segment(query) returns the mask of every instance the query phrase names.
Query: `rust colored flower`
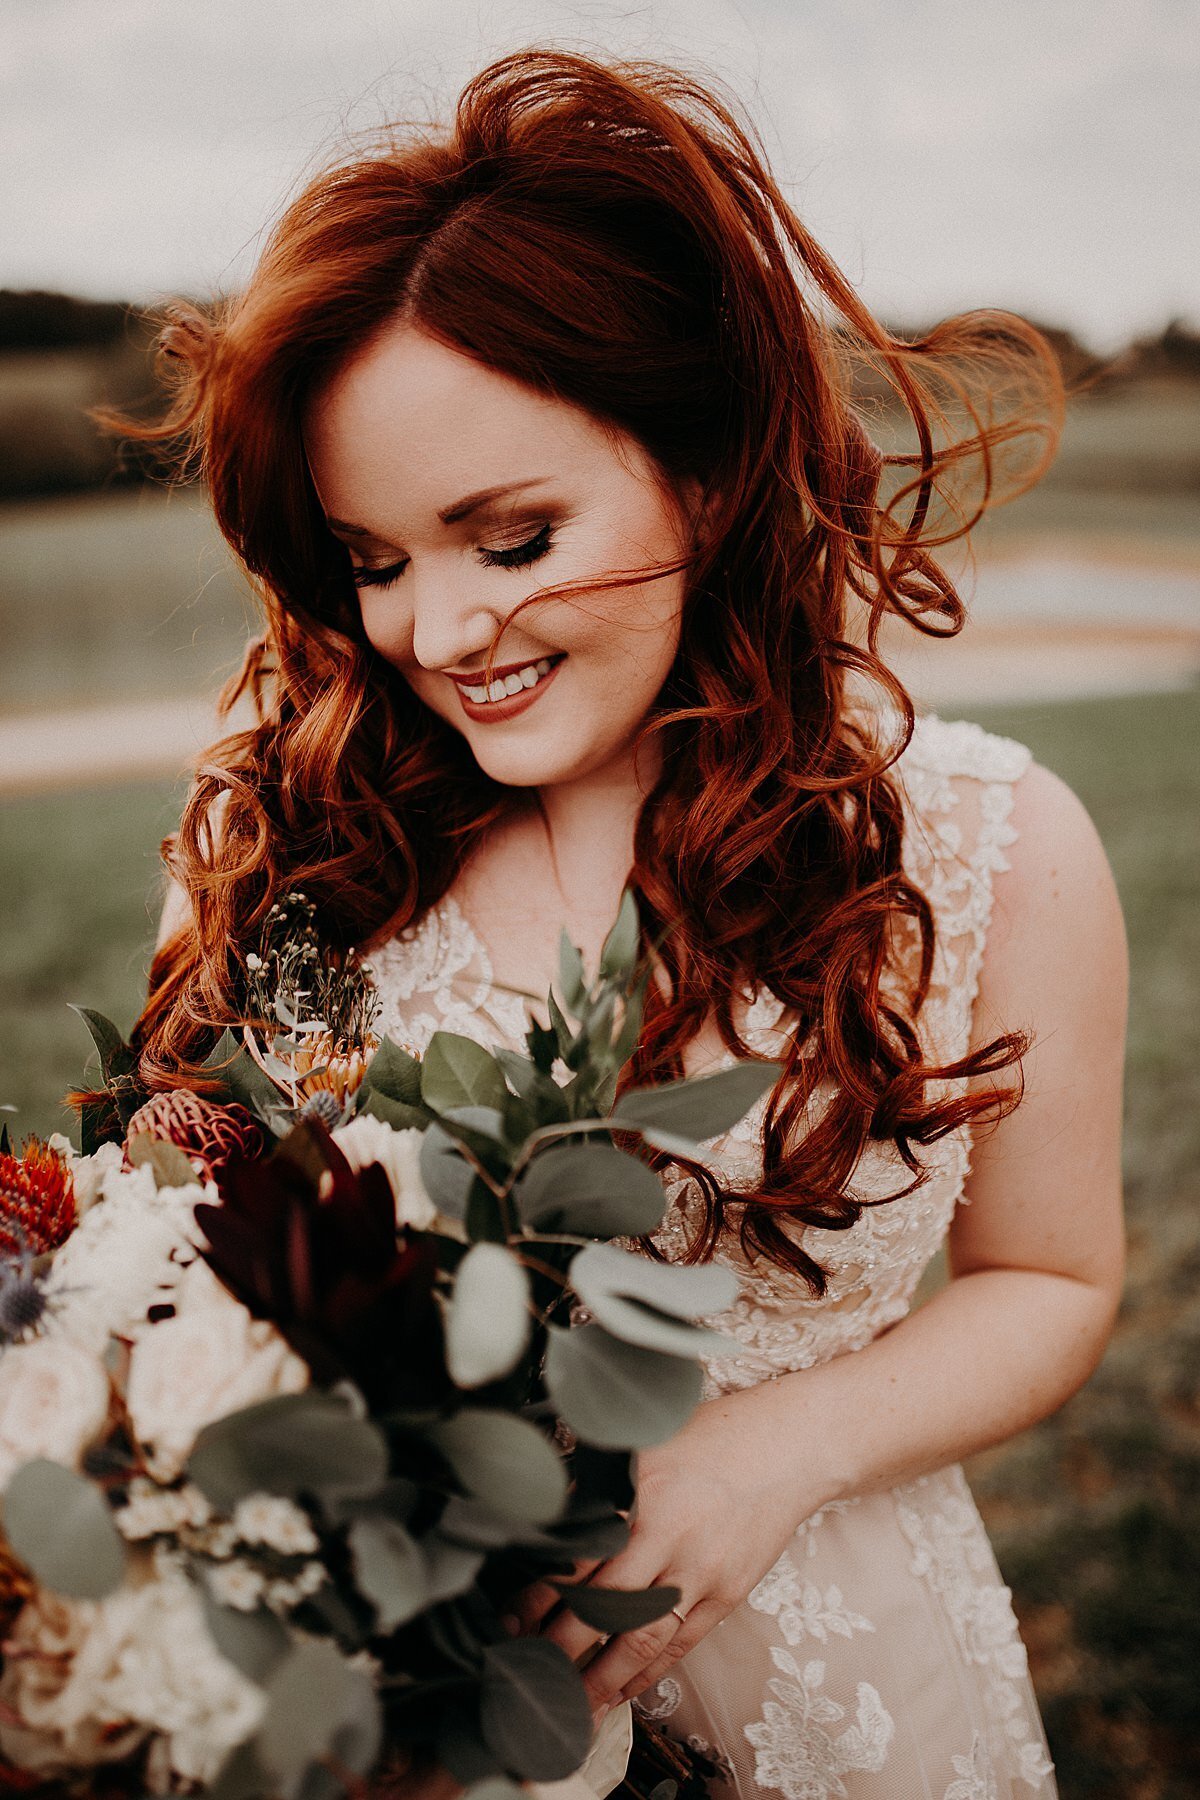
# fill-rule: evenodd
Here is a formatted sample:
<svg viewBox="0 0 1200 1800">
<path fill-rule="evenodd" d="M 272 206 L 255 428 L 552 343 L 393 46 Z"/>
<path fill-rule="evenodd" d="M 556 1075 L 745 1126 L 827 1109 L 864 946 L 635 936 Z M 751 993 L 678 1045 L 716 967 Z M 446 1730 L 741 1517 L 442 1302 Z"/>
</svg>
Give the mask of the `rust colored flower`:
<svg viewBox="0 0 1200 1800">
<path fill-rule="evenodd" d="M 0 1256 L 37 1255 L 56 1249 L 67 1239 L 77 1222 L 76 1201 L 70 1168 L 66 1158 L 35 1137 L 25 1139 L 20 1156 L 8 1151 L 0 1152 Z"/>
<path fill-rule="evenodd" d="M 213 1178 L 235 1156 L 254 1157 L 263 1149 L 263 1132 L 247 1108 L 235 1102 L 222 1105 L 206 1100 L 185 1087 L 155 1094 L 133 1114 L 127 1129 L 126 1142 L 139 1132 L 176 1145 L 189 1159 L 200 1163 L 205 1176 Z"/>
</svg>

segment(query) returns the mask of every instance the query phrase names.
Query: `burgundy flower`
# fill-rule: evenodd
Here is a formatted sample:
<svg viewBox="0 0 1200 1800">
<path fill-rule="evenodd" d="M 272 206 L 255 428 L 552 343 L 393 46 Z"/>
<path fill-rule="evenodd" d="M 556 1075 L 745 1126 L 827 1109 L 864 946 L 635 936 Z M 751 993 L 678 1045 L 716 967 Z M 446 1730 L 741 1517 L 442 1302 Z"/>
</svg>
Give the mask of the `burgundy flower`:
<svg viewBox="0 0 1200 1800">
<path fill-rule="evenodd" d="M 315 1381 L 325 1384 L 348 1376 L 361 1388 L 375 1411 L 391 1406 L 436 1405 L 454 1392 L 445 1368 L 440 1309 L 433 1291 L 438 1267 L 435 1240 L 422 1233 L 396 1231 L 394 1197 L 384 1169 L 374 1164 L 355 1172 L 319 1120 L 305 1119 L 265 1159 L 233 1159 L 216 1175 L 223 1205 L 198 1204 L 195 1215 L 211 1246 L 204 1256 L 223 1283 L 256 1317 L 270 1320 L 310 1366 Z"/>
</svg>

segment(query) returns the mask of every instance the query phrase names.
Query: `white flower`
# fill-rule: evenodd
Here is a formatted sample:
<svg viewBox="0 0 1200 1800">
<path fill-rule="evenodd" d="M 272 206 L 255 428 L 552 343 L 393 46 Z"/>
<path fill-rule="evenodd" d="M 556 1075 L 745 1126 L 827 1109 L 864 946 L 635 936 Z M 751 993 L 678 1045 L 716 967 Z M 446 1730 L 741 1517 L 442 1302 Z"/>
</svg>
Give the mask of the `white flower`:
<svg viewBox="0 0 1200 1800">
<path fill-rule="evenodd" d="M 170 1300 L 183 1263 L 191 1260 L 205 1239 L 194 1219 L 194 1205 L 203 1200 L 218 1201 L 216 1184 L 192 1184 L 179 1188 L 157 1188 L 149 1165 L 123 1172 L 118 1164 L 105 1172 L 99 1184 L 102 1203 L 94 1204 L 55 1256 L 46 1284 L 47 1293 L 55 1297 L 52 1329 L 100 1355 L 110 1335 L 127 1335 L 144 1321 L 151 1305 Z"/>
<path fill-rule="evenodd" d="M 327 1576 L 324 1566 L 318 1562 L 308 1562 L 290 1580 L 278 1579 L 268 1585 L 264 1595 L 267 1605 L 276 1612 L 288 1611 L 319 1590 L 325 1583 Z"/>
<path fill-rule="evenodd" d="M 256 1610 L 266 1585 L 266 1579 L 263 1573 L 248 1561 L 238 1559 L 207 1569 L 206 1578 L 212 1595 L 220 1603 L 241 1611 L 251 1612 Z"/>
<path fill-rule="evenodd" d="M 109 1376 L 96 1356 L 67 1340 L 46 1336 L 9 1348 L 0 1357 L 0 1490 L 6 1487 L 17 1467 L 42 1456 L 70 1467 L 78 1467 L 84 1449 L 101 1433 L 107 1417 L 110 1395 Z"/>
<path fill-rule="evenodd" d="M 319 1547 L 319 1542 L 308 1515 L 289 1498 L 254 1492 L 237 1503 L 231 1522 L 240 1540 L 248 1544 L 264 1544 L 284 1555 L 313 1554 Z"/>
<path fill-rule="evenodd" d="M 196 1529 L 207 1525 L 212 1516 L 212 1505 L 198 1488 L 189 1483 L 178 1489 L 164 1489 L 155 1482 L 139 1476 L 130 1483 L 126 1505 L 114 1513 L 114 1520 L 125 1538 L 136 1541 L 159 1534 L 174 1533 L 185 1527 Z"/>
<path fill-rule="evenodd" d="M 332 1131 L 334 1141 L 356 1171 L 376 1162 L 384 1168 L 395 1198 L 397 1224 L 419 1230 L 430 1230 L 439 1216 L 420 1176 L 419 1159 L 423 1133 L 416 1129 L 397 1130 L 371 1114 L 359 1113 L 354 1119 Z"/>
<path fill-rule="evenodd" d="M 93 1153 L 86 1156 L 79 1154 L 66 1136 L 61 1133 L 54 1133 L 47 1139 L 48 1147 L 65 1157 L 70 1167 L 76 1202 L 77 1217 L 81 1218 L 100 1196 L 105 1182 L 109 1176 L 123 1168 L 123 1149 L 118 1143 L 105 1142 Z"/>
<path fill-rule="evenodd" d="M 204 1262 L 197 1259 L 181 1274 L 175 1291 L 176 1316 L 142 1328 L 132 1349 L 125 1398 L 134 1433 L 144 1446 L 153 1446 L 147 1464 L 156 1479 L 167 1481 L 180 1474 L 202 1426 L 253 1403 L 281 1394 L 299 1392 L 308 1386 L 309 1370 L 270 1322 L 253 1320 L 248 1310 L 227 1291 Z"/>
<path fill-rule="evenodd" d="M 255 1732 L 265 1708 L 264 1694 L 216 1651 L 205 1623 L 200 1597 L 177 1562 L 159 1552 L 143 1566 L 140 1580 L 131 1581 L 100 1602 L 70 1601 L 39 1591 L 19 1616 L 9 1636 L 10 1652 L 0 1684 L 0 1752 L 20 1766 L 50 1774 L 128 1756 L 149 1733 L 163 1739 L 153 1759 L 186 1782 L 210 1782 L 231 1749 Z M 10 1723 L 13 1712 L 24 1721 L 25 1730 Z"/>
</svg>

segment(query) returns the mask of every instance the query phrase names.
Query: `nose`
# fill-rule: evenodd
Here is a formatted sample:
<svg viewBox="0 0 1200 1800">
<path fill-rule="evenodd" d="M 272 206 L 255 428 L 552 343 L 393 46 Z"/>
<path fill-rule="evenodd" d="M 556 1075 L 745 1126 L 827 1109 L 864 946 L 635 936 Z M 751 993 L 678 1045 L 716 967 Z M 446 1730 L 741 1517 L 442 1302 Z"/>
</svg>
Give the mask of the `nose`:
<svg viewBox="0 0 1200 1800">
<path fill-rule="evenodd" d="M 411 591 L 413 610 L 412 655 L 423 668 L 432 671 L 471 665 L 478 659 L 482 660 L 504 614 L 500 609 L 484 602 L 471 583 L 427 578 L 423 581 L 413 580 Z"/>
</svg>

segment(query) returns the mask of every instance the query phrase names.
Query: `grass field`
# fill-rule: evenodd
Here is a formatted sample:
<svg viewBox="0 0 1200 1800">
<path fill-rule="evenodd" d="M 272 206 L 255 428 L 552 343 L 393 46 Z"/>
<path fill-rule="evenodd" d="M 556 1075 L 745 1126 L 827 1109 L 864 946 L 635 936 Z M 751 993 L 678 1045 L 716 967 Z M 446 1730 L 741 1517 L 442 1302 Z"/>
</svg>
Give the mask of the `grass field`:
<svg viewBox="0 0 1200 1800">
<path fill-rule="evenodd" d="M 987 727 L 1021 739 L 1076 789 L 1096 820 L 1115 870 L 1127 918 L 1133 971 L 1126 1114 L 1125 1162 L 1131 1249 L 1129 1281 L 1118 1329 L 1100 1371 L 1056 1417 L 971 1464 L 969 1472 L 1019 1608 L 1066 1800 L 1195 1800 L 1200 1782 L 1200 1381 L 1200 692 L 972 712 Z M 66 1002 L 95 1005 L 127 1027 L 139 1006 L 154 927 L 157 842 L 176 817 L 181 789 L 153 784 L 8 802 L 0 813 L 0 911 L 3 915 L 0 1098 L 19 1104 L 18 1131 L 64 1125 L 57 1097 L 82 1071 L 87 1036 Z"/>
</svg>

